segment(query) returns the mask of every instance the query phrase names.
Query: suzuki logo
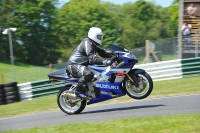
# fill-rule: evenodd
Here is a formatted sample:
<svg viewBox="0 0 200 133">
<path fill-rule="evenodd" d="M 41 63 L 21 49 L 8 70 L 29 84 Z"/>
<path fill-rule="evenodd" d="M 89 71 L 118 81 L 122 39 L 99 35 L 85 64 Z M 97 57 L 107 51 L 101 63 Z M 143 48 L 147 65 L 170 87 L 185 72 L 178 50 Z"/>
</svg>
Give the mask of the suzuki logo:
<svg viewBox="0 0 200 133">
<path fill-rule="evenodd" d="M 113 89 L 119 89 L 119 86 L 108 85 L 104 84 L 96 84 L 95 87 L 100 88 Z"/>
</svg>

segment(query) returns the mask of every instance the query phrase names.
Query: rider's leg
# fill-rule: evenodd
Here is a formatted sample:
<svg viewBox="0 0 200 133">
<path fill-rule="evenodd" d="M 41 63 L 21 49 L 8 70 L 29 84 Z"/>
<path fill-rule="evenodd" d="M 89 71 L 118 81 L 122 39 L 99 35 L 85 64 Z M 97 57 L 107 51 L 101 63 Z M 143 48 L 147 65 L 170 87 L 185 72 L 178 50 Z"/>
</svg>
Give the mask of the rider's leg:
<svg viewBox="0 0 200 133">
<path fill-rule="evenodd" d="M 86 96 L 87 94 L 85 92 L 89 91 L 85 89 L 88 89 L 86 87 L 88 82 L 91 82 L 92 78 L 93 80 L 94 74 L 91 70 L 90 70 L 85 67 L 83 71 L 83 76 L 79 79 L 77 87 L 77 91 L 79 94 L 83 94 L 80 96 L 84 97 L 88 97 Z"/>
<path fill-rule="evenodd" d="M 94 74 L 91 70 L 87 69 L 88 68 L 82 65 L 74 64 L 73 65 L 69 65 L 67 68 L 68 70 L 72 75 L 80 78 L 78 82 L 77 89 L 76 88 L 77 93 L 81 94 L 82 92 L 84 95 L 87 90 L 84 90 L 87 88 L 85 87 L 87 84 L 87 82 L 91 82 L 92 78 L 93 80 Z"/>
</svg>

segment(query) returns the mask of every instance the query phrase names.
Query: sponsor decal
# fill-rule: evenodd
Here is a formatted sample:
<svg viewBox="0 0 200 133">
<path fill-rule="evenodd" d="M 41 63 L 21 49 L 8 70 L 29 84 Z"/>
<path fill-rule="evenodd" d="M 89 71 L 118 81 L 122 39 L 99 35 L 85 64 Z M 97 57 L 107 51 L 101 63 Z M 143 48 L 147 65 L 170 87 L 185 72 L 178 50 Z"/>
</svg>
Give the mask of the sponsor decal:
<svg viewBox="0 0 200 133">
<path fill-rule="evenodd" d="M 102 84 L 97 84 L 94 86 L 100 88 L 113 89 L 119 89 L 119 86 L 110 85 Z"/>
</svg>

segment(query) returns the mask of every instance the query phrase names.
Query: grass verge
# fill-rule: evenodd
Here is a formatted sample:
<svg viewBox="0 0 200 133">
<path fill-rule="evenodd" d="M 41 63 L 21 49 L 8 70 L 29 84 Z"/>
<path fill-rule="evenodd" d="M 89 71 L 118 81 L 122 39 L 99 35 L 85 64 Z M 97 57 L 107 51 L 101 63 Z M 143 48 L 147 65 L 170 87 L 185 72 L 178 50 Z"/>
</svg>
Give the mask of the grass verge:
<svg viewBox="0 0 200 133">
<path fill-rule="evenodd" d="M 56 64 L 53 66 L 54 70 L 50 69 L 48 65 L 44 66 L 36 66 L 23 63 L 17 62 L 15 62 L 14 67 L 14 73 L 13 73 L 12 72 L 12 67 L 10 64 L 10 60 L 6 60 L 8 61 L 1 61 L 0 64 L 0 74 L 4 76 L 1 77 L 3 80 L 1 81 L 0 79 L 0 82 L 4 83 L 8 83 L 14 81 L 15 78 L 15 80 L 19 83 L 23 83 L 37 81 L 41 80 L 48 79 L 47 74 L 48 74 L 52 71 L 55 71 L 61 68 L 61 67 L 65 68 L 66 66 L 66 64 Z M 164 61 L 169 60 L 176 59 L 176 56 L 174 55 L 162 55 L 162 60 Z M 138 58 L 139 61 L 137 65 L 142 64 L 145 57 L 143 56 L 139 57 Z M 70 55 L 63 55 L 67 57 Z M 14 74 L 14 79 L 13 79 L 13 75 Z"/>
<path fill-rule="evenodd" d="M 200 131 L 200 125 L 199 127 L 200 119 L 200 114 L 184 114 L 180 115 L 173 115 L 161 116 L 142 118 L 134 118 L 114 120 L 105 122 L 95 123 L 85 123 L 67 124 L 56 126 L 49 126 L 32 128 L 28 129 L 9 131 L 1 132 L 4 133 L 14 133 L 12 132 L 19 133 L 44 133 L 48 132 L 55 133 L 61 133 L 65 132 L 70 133 L 134 133 L 165 133 L 199 133 Z"/>
<path fill-rule="evenodd" d="M 38 112 L 45 111 L 53 109 L 58 109 L 58 107 L 56 101 L 56 95 L 50 95 L 52 96 L 43 97 L 28 101 L 13 103 L 14 104 L 1 105 L 0 108 L 0 118 L 3 118 L 12 116 L 23 115 Z M 200 93 L 199 83 L 200 77 L 192 77 L 188 78 L 185 78 L 173 80 L 162 81 L 158 82 L 154 82 L 154 88 L 150 96 L 149 95 L 150 98 L 155 97 L 159 97 L 176 95 L 189 94 L 193 94 Z M 122 97 L 121 97 L 110 100 L 103 102 L 95 104 L 94 105 L 104 104 L 113 103 L 130 100 L 132 100 L 130 97 L 126 96 Z"/>
<path fill-rule="evenodd" d="M 11 63 L 10 61 L 3 61 L 5 62 L 0 62 L 0 69 L 2 74 L 12 72 L 12 68 Z M 14 67 L 16 72 L 17 71 L 24 70 L 24 69 L 36 67 L 37 66 L 30 65 L 23 63 L 15 62 L 14 66 L 15 65 Z"/>
</svg>

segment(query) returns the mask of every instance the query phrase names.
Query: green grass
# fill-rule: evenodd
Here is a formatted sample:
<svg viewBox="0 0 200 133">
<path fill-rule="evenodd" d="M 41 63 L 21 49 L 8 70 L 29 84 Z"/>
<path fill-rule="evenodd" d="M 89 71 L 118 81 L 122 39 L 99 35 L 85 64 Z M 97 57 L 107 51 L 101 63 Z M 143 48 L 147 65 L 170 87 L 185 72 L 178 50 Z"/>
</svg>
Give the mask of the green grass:
<svg viewBox="0 0 200 133">
<path fill-rule="evenodd" d="M 1 77 L 2 79 L 1 74 L 0 76 L 0 82 L 5 83 L 13 82 L 14 80 L 18 82 L 19 83 L 31 82 L 36 81 L 48 79 L 47 74 L 51 73 L 50 72 L 49 66 L 35 66 L 22 63 L 16 62 L 15 61 L 14 70 L 14 76 L 15 78 L 13 80 L 12 67 L 10 61 L 3 61 L 5 62 L 0 62 L 0 73 L 3 74 L 3 82 L 2 82 Z M 176 55 L 162 55 L 162 59 L 163 61 L 175 59 L 177 58 Z M 138 63 L 137 65 L 142 64 L 144 59 L 144 57 L 140 56 L 142 57 L 138 57 L 139 62 Z M 56 69 L 52 70 L 54 71 L 58 70 Z"/>
<path fill-rule="evenodd" d="M 5 105 L 1 105 L 0 108 L 0 118 L 2 118 L 12 116 L 28 114 L 36 112 L 44 111 L 54 109 L 58 109 L 58 107 L 56 101 L 56 95 L 51 95 L 53 96 L 50 96 L 39 98 L 33 100 L 21 102 Z M 155 97 L 159 97 L 176 95 L 189 94 L 193 94 L 200 93 L 200 89 L 199 85 L 200 77 L 190 77 L 192 78 L 187 78 L 172 80 L 156 82 L 154 82 L 154 88 L 152 93 L 150 96 L 151 98 Z M 121 97 L 110 100 L 96 104 L 93 105 L 95 105 L 113 103 L 130 100 L 132 100 L 130 97 L 126 96 L 122 97 Z"/>
<path fill-rule="evenodd" d="M 161 55 L 162 61 L 165 61 L 174 60 L 178 59 L 177 55 Z M 143 64 L 143 62 L 145 58 L 144 56 L 140 56 L 135 58 L 139 59 L 138 60 L 138 65 L 141 64 Z M 152 62 L 155 62 L 155 58 L 154 60 L 152 56 L 151 58 Z"/>
<path fill-rule="evenodd" d="M 162 55 L 162 60 L 165 61 L 170 60 L 174 60 L 178 59 L 178 55 Z"/>
<path fill-rule="evenodd" d="M 41 80 L 48 79 L 47 74 L 49 74 L 51 72 L 49 66 L 42 66 L 44 67 L 30 65 L 22 63 L 20 63 L 16 62 L 14 66 L 14 80 L 13 78 L 12 67 L 9 62 L 1 62 L 0 65 L 0 77 L 3 73 L 3 80 L 4 81 L 0 80 L 0 83 L 7 83 L 11 82 L 16 81 L 19 83 L 23 83 L 37 81 Z M 57 70 L 58 69 L 53 69 L 53 71 Z M 2 78 L 1 76 L 0 79 Z"/>
<path fill-rule="evenodd" d="M 200 131 L 200 125 L 199 127 L 200 119 L 200 114 L 184 114 L 180 115 L 175 115 L 159 116 L 155 117 L 139 118 L 131 118 L 115 120 L 105 122 L 95 123 L 82 123 L 70 124 L 66 124 L 55 126 L 50 126 L 38 127 L 20 130 L 9 131 L 1 132 L 4 133 L 56 133 L 199 133 Z"/>
<path fill-rule="evenodd" d="M 12 69 L 11 62 L 7 61 L 3 61 L 5 62 L 0 62 L 0 73 L 4 74 L 5 73 L 11 73 L 12 71 Z M 35 66 L 22 63 L 16 62 L 14 64 L 14 70 L 17 71 L 23 70 L 28 68 L 32 68 L 35 67 Z"/>
</svg>

